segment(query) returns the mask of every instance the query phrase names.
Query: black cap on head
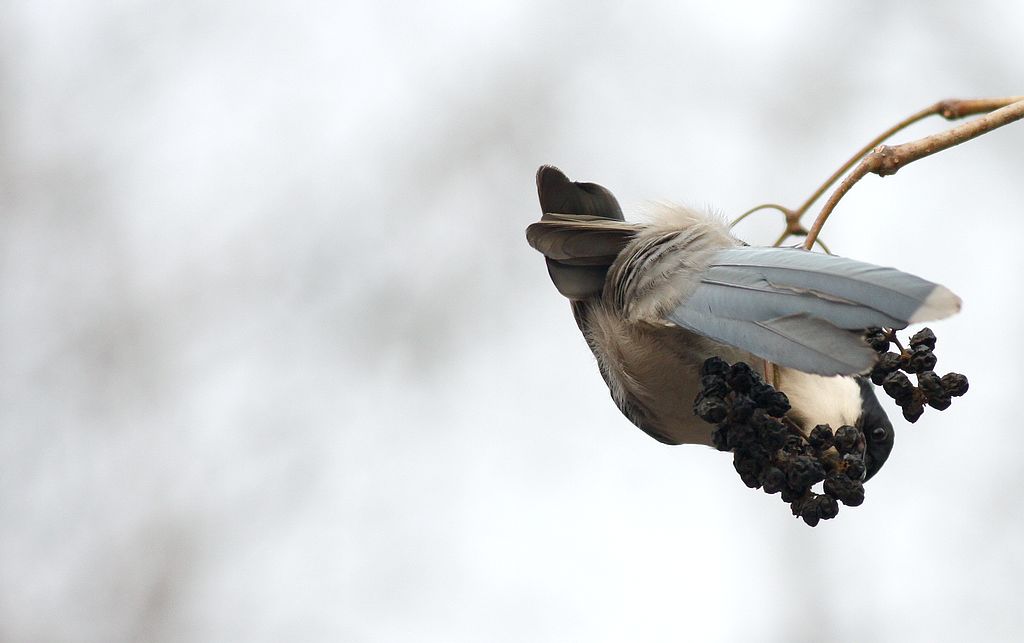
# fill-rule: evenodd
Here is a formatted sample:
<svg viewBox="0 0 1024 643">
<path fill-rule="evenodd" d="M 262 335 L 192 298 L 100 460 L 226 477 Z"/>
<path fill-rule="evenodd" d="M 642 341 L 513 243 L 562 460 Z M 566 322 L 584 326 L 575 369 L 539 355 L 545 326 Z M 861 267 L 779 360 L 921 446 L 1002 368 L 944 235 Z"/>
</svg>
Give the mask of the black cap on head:
<svg viewBox="0 0 1024 643">
<path fill-rule="evenodd" d="M 894 432 L 893 427 L 875 394 L 874 389 L 870 382 L 863 377 L 857 378 L 861 393 L 861 416 L 858 421 L 859 428 L 863 431 L 866 443 L 865 458 L 866 480 L 874 476 L 886 461 L 893 447 L 894 441 Z"/>
</svg>

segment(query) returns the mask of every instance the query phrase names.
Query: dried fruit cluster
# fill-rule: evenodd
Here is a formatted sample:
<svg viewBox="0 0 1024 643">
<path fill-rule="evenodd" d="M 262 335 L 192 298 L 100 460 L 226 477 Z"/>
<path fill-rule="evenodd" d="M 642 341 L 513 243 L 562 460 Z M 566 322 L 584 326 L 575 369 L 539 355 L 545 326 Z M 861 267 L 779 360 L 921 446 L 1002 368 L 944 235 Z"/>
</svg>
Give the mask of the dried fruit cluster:
<svg viewBox="0 0 1024 643">
<path fill-rule="evenodd" d="M 701 390 L 694 403 L 694 413 L 716 427 L 712 435 L 715 448 L 734 453 L 734 465 L 745 485 L 782 497 L 794 514 L 812 526 L 838 515 L 839 503 L 858 507 L 864 500 L 866 438 L 860 427 L 818 425 L 806 435 L 786 415 L 790 409 L 788 397 L 764 381 L 747 363 L 739 362 L 731 365 L 719 358 L 709 358 L 701 368 Z M 903 348 L 893 330 L 874 328 L 866 330 L 865 339 L 880 356 L 870 375 L 870 381 L 879 386 L 899 405 L 905 418 L 913 423 L 923 415 L 925 404 L 941 411 L 949 407 L 953 397 L 962 396 L 968 389 L 967 377 L 957 373 L 936 375 L 935 334 L 926 327 L 909 338 L 909 348 Z M 907 375 L 916 375 L 916 387 Z M 820 494 L 812 489 L 822 482 Z M 899 353 L 889 350 L 894 343 Z"/>
<path fill-rule="evenodd" d="M 926 404 L 940 411 L 950 407 L 953 397 L 959 397 L 967 392 L 969 385 L 967 378 L 960 373 L 948 373 L 940 378 L 934 371 L 937 361 L 934 351 L 936 344 L 936 335 L 927 327 L 910 337 L 909 348 L 903 348 L 896 337 L 894 331 L 878 328 L 867 329 L 865 339 L 880 356 L 870 375 L 871 381 L 882 388 L 901 408 L 905 419 L 912 423 L 920 419 Z M 916 375 L 917 385 L 912 384 L 908 374 Z M 899 353 L 888 350 L 894 342 Z"/>
<path fill-rule="evenodd" d="M 718 450 L 733 451 L 735 468 L 746 485 L 752 488 L 763 488 L 769 494 L 779 493 L 783 501 L 790 504 L 792 512 L 811 526 L 838 515 L 839 502 L 856 507 L 864 501 L 863 478 L 865 474 L 864 456 L 866 441 L 862 432 L 854 426 L 839 427 L 834 433 L 828 425 L 818 425 L 806 436 L 785 416 L 791 407 L 786 395 L 769 385 L 745 363 L 740 362 L 730 365 L 717 357 L 704 362 L 701 373 L 702 389 L 694 403 L 694 412 L 704 420 L 717 425 L 713 433 L 713 444 Z M 817 493 L 811 488 L 823 481 L 823 493 Z"/>
</svg>

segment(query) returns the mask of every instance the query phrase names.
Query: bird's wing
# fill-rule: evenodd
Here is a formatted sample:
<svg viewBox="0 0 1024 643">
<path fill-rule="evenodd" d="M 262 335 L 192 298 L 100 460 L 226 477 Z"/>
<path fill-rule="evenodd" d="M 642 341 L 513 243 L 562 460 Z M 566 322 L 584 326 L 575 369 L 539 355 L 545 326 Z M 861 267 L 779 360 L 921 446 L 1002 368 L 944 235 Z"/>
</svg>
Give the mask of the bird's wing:
<svg viewBox="0 0 1024 643">
<path fill-rule="evenodd" d="M 711 259 L 711 264 L 699 277 L 699 286 L 666 315 L 666 320 L 689 330 L 752 353 L 777 364 L 811 373 L 827 375 L 862 373 L 871 367 L 876 356 L 855 331 L 870 327 L 903 328 L 911 323 L 943 318 L 960 310 L 960 299 L 944 287 L 900 271 L 844 258 L 793 249 L 750 247 L 720 249 Z"/>
</svg>

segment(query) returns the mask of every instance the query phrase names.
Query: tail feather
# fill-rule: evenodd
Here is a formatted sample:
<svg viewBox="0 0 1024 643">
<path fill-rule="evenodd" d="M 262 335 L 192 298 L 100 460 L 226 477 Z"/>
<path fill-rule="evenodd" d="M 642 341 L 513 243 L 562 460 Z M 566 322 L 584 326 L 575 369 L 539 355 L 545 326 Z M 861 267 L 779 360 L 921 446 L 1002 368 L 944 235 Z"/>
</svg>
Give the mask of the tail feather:
<svg viewBox="0 0 1024 643">
<path fill-rule="evenodd" d="M 554 166 L 542 166 L 537 173 L 538 194 L 543 214 L 541 221 L 527 227 L 527 239 L 530 245 L 545 255 L 550 277 L 561 294 L 574 301 L 601 295 L 608 269 L 636 230 L 636 226 L 625 223 L 620 206 L 609 190 L 597 184 L 573 182 Z"/>
<path fill-rule="evenodd" d="M 635 226 L 620 222 L 597 217 L 556 214 L 545 214 L 541 221 L 530 225 L 527 229 L 527 239 L 529 244 L 550 259 L 569 265 L 610 265 L 635 232 Z"/>
<path fill-rule="evenodd" d="M 624 220 L 621 208 L 614 196 L 609 190 L 595 183 L 573 182 L 560 170 L 553 166 L 544 165 L 539 168 L 536 177 L 538 192 L 541 208 L 544 213 L 564 213 L 582 215 L 587 215 L 620 221 Z"/>
</svg>

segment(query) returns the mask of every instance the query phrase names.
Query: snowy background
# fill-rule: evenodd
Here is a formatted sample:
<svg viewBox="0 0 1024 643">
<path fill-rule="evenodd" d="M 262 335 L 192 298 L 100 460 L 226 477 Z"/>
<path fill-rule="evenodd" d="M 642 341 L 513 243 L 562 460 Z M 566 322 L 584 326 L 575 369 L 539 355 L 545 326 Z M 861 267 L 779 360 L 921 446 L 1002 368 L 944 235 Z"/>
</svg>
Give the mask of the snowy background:
<svg viewBox="0 0 1024 643">
<path fill-rule="evenodd" d="M 809 530 L 776 498 L 743 488 L 727 457 L 704 447 L 663 447 L 631 426 L 613 407 L 589 353 L 523 229 L 540 215 L 532 175 L 542 162 L 611 188 L 629 210 L 659 198 L 734 215 L 764 200 L 796 205 L 850 153 L 890 124 L 941 98 L 1024 94 L 1024 8 L 1011 3 L 751 2 L 459 2 L 11 1 L 0 12 L 0 641 L 414 641 L 1015 641 L 1024 623 L 1019 601 L 1024 562 L 1024 492 L 1015 365 L 1022 358 L 1021 252 L 1012 250 L 1024 235 L 1024 124 L 1017 124 L 883 178 L 869 177 L 845 199 L 823 234 L 835 252 L 912 271 L 953 288 L 965 301 L 962 315 L 937 324 L 939 369 L 968 373 L 973 390 L 945 413 L 930 413 L 912 428 L 897 417 L 897 448 L 860 507 Z M 765 212 L 741 226 L 747 241 L 771 243 L 780 217 Z M 947 127 L 938 118 L 897 137 L 897 143 Z"/>
</svg>

